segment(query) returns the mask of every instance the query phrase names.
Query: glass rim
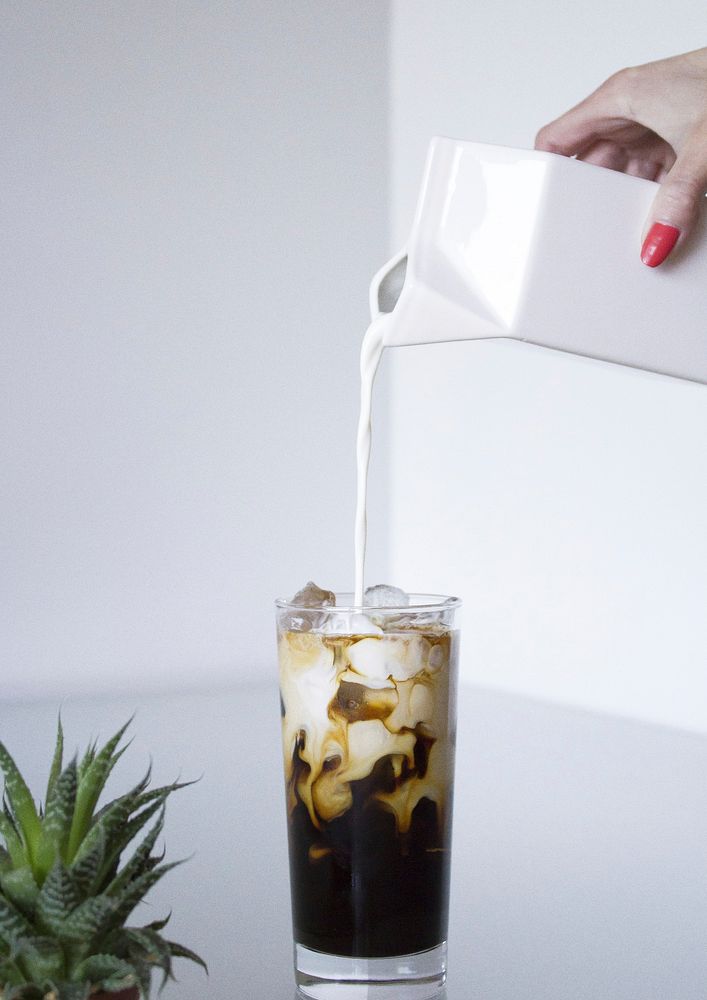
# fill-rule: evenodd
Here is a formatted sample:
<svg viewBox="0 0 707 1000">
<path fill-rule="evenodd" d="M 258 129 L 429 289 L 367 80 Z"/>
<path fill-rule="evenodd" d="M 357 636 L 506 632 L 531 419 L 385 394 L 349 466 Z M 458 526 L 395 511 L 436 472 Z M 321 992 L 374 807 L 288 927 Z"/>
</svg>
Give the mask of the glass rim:
<svg viewBox="0 0 707 1000">
<path fill-rule="evenodd" d="M 275 605 L 278 609 L 329 614 L 345 613 L 378 614 L 412 613 L 425 612 L 437 612 L 445 610 L 457 610 L 462 604 L 462 600 L 457 597 L 437 594 L 423 593 L 409 593 L 410 603 L 405 605 L 384 606 L 376 605 L 356 605 L 353 601 L 349 603 L 313 607 L 294 603 L 290 600 L 279 598 L 274 601 Z M 337 598 L 353 598 L 353 592 L 334 592 Z"/>
</svg>

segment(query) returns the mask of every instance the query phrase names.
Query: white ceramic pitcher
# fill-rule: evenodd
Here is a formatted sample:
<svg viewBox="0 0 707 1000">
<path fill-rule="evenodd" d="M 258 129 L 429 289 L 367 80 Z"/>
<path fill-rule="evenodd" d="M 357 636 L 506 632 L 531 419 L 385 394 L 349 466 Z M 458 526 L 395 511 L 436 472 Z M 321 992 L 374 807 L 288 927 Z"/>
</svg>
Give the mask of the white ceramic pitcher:
<svg viewBox="0 0 707 1000">
<path fill-rule="evenodd" d="M 385 336 L 386 346 L 473 339 L 508 338 L 707 384 L 707 220 L 705 212 L 697 232 L 658 269 L 646 267 L 639 258 L 641 235 L 657 184 L 545 152 L 513 149 L 436 137 L 431 143 L 409 244 L 377 273 L 371 285 L 371 314 L 391 313 Z"/>
</svg>

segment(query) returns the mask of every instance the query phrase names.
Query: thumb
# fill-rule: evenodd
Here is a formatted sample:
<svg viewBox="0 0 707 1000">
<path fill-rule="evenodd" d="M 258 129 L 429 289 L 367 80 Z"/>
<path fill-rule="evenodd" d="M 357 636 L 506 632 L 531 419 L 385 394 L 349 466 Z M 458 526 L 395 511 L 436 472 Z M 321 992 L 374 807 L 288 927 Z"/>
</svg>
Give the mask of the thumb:
<svg viewBox="0 0 707 1000">
<path fill-rule="evenodd" d="M 707 186 L 707 119 L 692 132 L 656 195 L 644 230 L 641 259 L 647 266 L 656 267 L 663 263 L 679 241 L 684 240 L 699 219 L 704 203 Z"/>
</svg>

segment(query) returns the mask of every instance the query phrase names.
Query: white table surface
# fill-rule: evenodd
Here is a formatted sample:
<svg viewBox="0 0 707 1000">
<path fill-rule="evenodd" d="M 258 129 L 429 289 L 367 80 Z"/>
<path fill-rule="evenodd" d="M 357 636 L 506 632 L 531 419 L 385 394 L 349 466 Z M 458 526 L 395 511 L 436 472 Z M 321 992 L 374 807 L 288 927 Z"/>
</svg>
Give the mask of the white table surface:
<svg viewBox="0 0 707 1000">
<path fill-rule="evenodd" d="M 704 1000 L 707 996 L 707 738 L 467 687 L 461 694 L 447 1000 Z M 277 690 L 273 683 L 214 692 L 65 701 L 62 711 L 69 746 L 85 744 L 90 735 L 106 736 L 137 707 L 134 743 L 117 768 L 111 787 L 117 794 L 140 774 L 152 754 L 156 781 L 202 776 L 200 783 L 175 795 L 167 812 L 167 859 L 194 854 L 187 864 L 168 875 L 141 916 L 151 920 L 172 907 L 171 936 L 201 951 L 210 964 L 210 979 L 184 961 L 177 962 L 178 983 L 168 985 L 164 997 L 182 1000 L 292 1000 L 295 993 L 291 970 L 289 901 Z M 57 703 L 0 705 L 0 734 L 37 789 L 45 782 Z"/>
</svg>

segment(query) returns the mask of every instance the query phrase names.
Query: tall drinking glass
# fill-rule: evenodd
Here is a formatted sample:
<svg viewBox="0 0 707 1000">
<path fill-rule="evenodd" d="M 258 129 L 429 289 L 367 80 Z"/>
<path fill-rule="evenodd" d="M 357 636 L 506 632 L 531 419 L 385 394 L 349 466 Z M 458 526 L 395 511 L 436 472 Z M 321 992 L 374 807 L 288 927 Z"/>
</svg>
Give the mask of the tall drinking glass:
<svg viewBox="0 0 707 1000">
<path fill-rule="evenodd" d="M 353 608 L 352 594 L 339 594 L 336 606 L 312 608 L 276 601 L 296 979 L 302 993 L 317 1000 L 371 996 L 401 1000 L 423 1000 L 437 995 L 445 980 L 459 634 L 453 624 L 460 601 L 435 595 L 410 595 L 410 606 Z"/>
</svg>

